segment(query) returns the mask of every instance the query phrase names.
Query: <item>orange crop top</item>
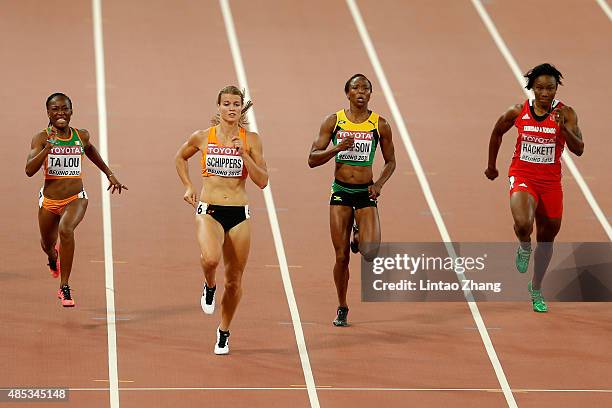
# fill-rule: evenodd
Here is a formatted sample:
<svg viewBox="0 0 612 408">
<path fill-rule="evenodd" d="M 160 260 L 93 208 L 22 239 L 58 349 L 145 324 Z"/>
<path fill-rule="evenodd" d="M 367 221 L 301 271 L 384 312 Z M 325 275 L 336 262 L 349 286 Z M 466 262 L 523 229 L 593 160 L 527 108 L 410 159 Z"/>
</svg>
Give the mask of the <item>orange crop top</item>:
<svg viewBox="0 0 612 408">
<path fill-rule="evenodd" d="M 219 145 L 216 133 L 216 127 L 210 127 L 208 135 L 208 141 L 206 151 L 202 152 L 202 177 L 216 176 L 240 178 L 246 178 L 248 173 L 242 158 L 238 152 L 234 147 Z M 246 148 L 248 148 L 246 133 L 245 128 L 239 128 L 239 136 Z"/>
</svg>

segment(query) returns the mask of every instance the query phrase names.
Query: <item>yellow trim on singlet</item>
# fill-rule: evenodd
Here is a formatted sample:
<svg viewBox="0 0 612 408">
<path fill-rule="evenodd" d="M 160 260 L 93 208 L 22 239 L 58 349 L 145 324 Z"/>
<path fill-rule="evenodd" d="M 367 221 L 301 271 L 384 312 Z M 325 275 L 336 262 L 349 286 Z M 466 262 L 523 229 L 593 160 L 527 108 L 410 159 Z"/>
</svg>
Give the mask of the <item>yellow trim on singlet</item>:
<svg viewBox="0 0 612 408">
<path fill-rule="evenodd" d="M 344 152 L 337 152 L 335 162 L 355 166 L 372 166 L 373 164 L 376 149 L 379 143 L 379 114 L 372 112 L 366 120 L 360 123 L 355 123 L 349 120 L 344 109 L 336 111 L 336 122 L 332 136 L 332 143 L 337 146 L 338 140 L 337 136 L 340 131 L 357 132 L 366 132 L 372 134 L 372 139 L 369 148 L 370 150 L 366 160 L 363 159 L 363 155 L 359 155 L 350 157 L 350 153 Z"/>
<path fill-rule="evenodd" d="M 341 126 L 340 127 L 345 130 L 366 131 L 372 131 L 373 129 L 372 125 L 378 132 L 379 128 L 379 121 L 380 115 L 372 111 L 370 115 L 364 122 L 359 123 L 355 123 L 349 120 L 344 109 L 336 112 L 336 122 L 335 127 Z M 339 122 L 344 121 L 348 124 L 348 126 Z"/>
</svg>

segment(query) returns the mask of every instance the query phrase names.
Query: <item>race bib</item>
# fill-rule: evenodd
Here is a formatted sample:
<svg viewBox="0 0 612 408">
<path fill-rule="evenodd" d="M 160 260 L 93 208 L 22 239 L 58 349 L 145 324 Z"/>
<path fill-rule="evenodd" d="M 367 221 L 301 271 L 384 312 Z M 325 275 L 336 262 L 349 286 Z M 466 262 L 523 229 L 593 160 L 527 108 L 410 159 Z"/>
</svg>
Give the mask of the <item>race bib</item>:
<svg viewBox="0 0 612 408">
<path fill-rule="evenodd" d="M 337 159 L 340 160 L 360 162 L 366 162 L 369 160 L 372 147 L 373 136 L 372 132 L 349 131 L 343 130 L 338 131 L 336 136 L 337 140 L 337 144 L 340 144 L 346 136 L 351 135 L 354 137 L 354 143 L 352 147 L 337 154 Z"/>
<path fill-rule="evenodd" d="M 544 164 L 550 164 L 554 163 L 555 159 L 555 143 L 549 143 L 541 144 L 522 141 L 521 144 L 521 149 L 520 160 L 527 162 L 533 163 Z"/>
<path fill-rule="evenodd" d="M 47 159 L 47 174 L 50 176 L 56 176 L 58 177 L 65 176 L 79 177 L 81 173 L 82 151 L 82 146 L 55 146 L 50 149 Z"/>
<path fill-rule="evenodd" d="M 226 177 L 242 177 L 244 163 L 242 158 L 236 149 L 231 147 L 213 145 L 209 144 L 207 148 L 206 161 L 206 171 L 208 174 Z"/>
</svg>

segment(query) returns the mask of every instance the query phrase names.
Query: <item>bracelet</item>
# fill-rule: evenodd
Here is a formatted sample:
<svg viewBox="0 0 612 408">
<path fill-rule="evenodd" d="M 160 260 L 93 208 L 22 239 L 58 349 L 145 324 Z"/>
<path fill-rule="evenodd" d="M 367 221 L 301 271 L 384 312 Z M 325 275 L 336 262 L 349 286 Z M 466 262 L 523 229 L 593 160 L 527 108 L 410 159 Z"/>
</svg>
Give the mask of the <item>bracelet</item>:
<svg viewBox="0 0 612 408">
<path fill-rule="evenodd" d="M 115 176 L 113 175 L 115 174 L 111 173 L 107 175 L 107 178 L 110 178 L 111 176 Z"/>
</svg>

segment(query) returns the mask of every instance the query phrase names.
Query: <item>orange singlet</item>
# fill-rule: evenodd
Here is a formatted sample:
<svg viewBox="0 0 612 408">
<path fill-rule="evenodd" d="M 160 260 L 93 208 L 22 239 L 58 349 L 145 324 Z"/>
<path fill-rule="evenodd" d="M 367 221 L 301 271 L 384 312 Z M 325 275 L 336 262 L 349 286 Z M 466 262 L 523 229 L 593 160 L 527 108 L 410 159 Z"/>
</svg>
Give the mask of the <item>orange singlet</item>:
<svg viewBox="0 0 612 408">
<path fill-rule="evenodd" d="M 238 152 L 234 147 L 219 145 L 216 133 L 216 127 L 209 128 L 207 150 L 202 152 L 202 177 L 216 176 L 240 178 L 246 178 L 248 173 L 242 158 Z M 239 128 L 239 137 L 243 143 L 246 150 L 248 147 L 245 128 Z"/>
</svg>

